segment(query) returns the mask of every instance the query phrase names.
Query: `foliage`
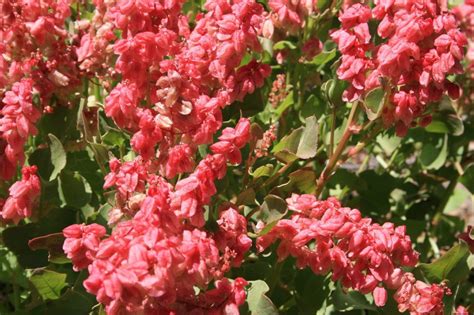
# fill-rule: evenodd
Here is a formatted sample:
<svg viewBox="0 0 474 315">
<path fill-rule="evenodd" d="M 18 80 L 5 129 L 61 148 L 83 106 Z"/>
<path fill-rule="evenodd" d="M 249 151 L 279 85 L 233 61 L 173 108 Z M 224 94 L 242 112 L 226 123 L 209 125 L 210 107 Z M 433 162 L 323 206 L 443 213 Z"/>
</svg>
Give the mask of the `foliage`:
<svg viewBox="0 0 474 315">
<path fill-rule="evenodd" d="M 474 312 L 473 278 L 474 236 L 471 231 L 474 184 L 474 114 L 473 5 L 468 2 L 443 5 L 436 1 L 375 2 L 254 0 L 94 1 L 59 0 L 29 1 L 6 0 L 0 7 L 0 314 L 269 314 L 450 314 Z"/>
</svg>

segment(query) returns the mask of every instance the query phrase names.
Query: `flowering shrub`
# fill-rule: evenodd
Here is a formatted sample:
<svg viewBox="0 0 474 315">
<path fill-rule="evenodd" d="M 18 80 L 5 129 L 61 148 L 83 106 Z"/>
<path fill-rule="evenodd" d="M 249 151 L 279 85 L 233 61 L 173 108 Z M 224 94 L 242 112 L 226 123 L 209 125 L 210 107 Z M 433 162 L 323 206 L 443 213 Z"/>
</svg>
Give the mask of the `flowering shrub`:
<svg viewBox="0 0 474 315">
<path fill-rule="evenodd" d="M 428 0 L 357 2 L 350 1 L 160 0 L 40 0 L 4 0 L 0 6 L 0 314 L 343 314 L 471 314 L 474 310 L 473 273 L 472 195 L 474 191 L 474 54 L 474 2 L 456 3 Z"/>
</svg>

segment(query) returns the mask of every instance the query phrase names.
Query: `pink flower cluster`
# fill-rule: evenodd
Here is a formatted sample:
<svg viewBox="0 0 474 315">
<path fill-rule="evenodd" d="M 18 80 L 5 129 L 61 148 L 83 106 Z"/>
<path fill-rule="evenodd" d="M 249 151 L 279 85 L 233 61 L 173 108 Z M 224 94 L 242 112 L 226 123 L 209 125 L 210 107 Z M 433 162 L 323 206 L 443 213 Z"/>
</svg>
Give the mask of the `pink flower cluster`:
<svg viewBox="0 0 474 315">
<path fill-rule="evenodd" d="M 466 56 L 468 63 L 467 67 L 472 80 L 474 77 L 474 24 L 474 1 L 470 0 L 466 0 L 464 3 L 454 8 L 453 12 L 456 16 L 461 22 L 461 27 L 464 32 L 468 38 L 468 50 Z"/>
<path fill-rule="evenodd" d="M 463 58 L 463 48 L 467 42 L 464 34 L 457 28 L 458 22 L 454 15 L 446 11 L 435 1 L 392 1 L 378 0 L 374 9 L 362 4 L 356 4 L 343 11 L 339 18 L 343 27 L 331 34 L 342 54 L 342 62 L 337 72 L 339 78 L 350 82 L 352 86 L 343 94 L 345 101 L 354 101 L 369 91 L 381 85 L 381 78 L 388 80 L 390 102 L 383 108 L 382 117 L 386 127 L 395 124 L 398 136 L 406 135 L 407 129 L 417 124 L 425 125 L 431 121 L 425 112 L 429 103 L 438 101 L 446 90 L 451 98 L 459 98 L 460 90 L 457 85 L 448 80 L 448 75 L 462 73 L 462 68 L 460 62 Z M 380 21 L 376 33 L 384 40 L 380 45 L 374 45 L 367 23 L 372 17 Z"/>
<path fill-rule="evenodd" d="M 94 59 L 95 42 L 101 42 L 100 46 L 108 45 L 113 37 L 106 34 L 116 29 L 122 31 L 122 38 L 113 43 L 113 50 L 118 57 L 114 71 L 121 76 L 121 81 L 110 93 L 105 102 L 105 112 L 119 127 L 134 133 L 131 142 L 132 147 L 144 160 L 157 159 L 159 173 L 169 178 L 191 171 L 194 166 L 193 156 L 199 144 L 212 143 L 212 137 L 222 124 L 221 109 L 236 100 L 240 100 L 264 84 L 264 80 L 270 73 L 270 67 L 254 59 L 241 66 L 244 56 L 250 52 L 258 52 L 262 50 L 257 36 L 261 33 L 264 11 L 262 6 L 253 0 L 211 1 L 205 4 L 206 13 L 197 15 L 195 27 L 191 30 L 186 16 L 181 13 L 182 1 L 122 1 L 116 2 L 96 1 L 96 20 L 101 20 L 104 25 L 109 25 L 103 33 L 103 39 L 94 38 L 95 31 L 91 30 L 78 49 L 82 60 Z"/>
<path fill-rule="evenodd" d="M 157 175 L 153 163 L 139 158 L 121 165 L 117 160 L 110 161 L 112 172 L 106 177 L 106 187 L 116 187 L 119 195 L 123 200 L 121 212 L 127 214 L 126 220 L 119 219 L 110 236 L 101 240 L 106 230 L 96 225 L 84 226 L 74 225 L 62 231 L 66 238 L 64 249 L 73 262 L 75 270 L 88 268 L 89 276 L 84 283 L 87 291 L 97 296 L 97 300 L 105 305 L 108 314 L 135 313 L 139 312 L 150 313 L 172 312 L 180 314 L 238 314 L 238 306 L 244 303 L 246 281 L 239 278 L 231 282 L 223 276 L 232 267 L 239 266 L 252 243 L 247 234 L 247 220 L 233 207 L 222 208 L 217 221 L 218 229 L 213 233 L 203 230 L 204 218 L 204 207 L 210 203 L 210 198 L 216 191 L 214 181 L 225 176 L 227 162 L 240 163 L 242 158 L 239 150 L 246 144 L 250 137 L 250 121 L 242 118 L 234 128 L 225 128 L 218 141 L 210 147 L 213 153 L 206 156 L 189 176 L 178 181 L 174 187 L 163 178 Z M 210 283 L 214 283 L 215 289 L 207 290 Z M 200 293 L 194 291 L 199 287 Z"/>
<path fill-rule="evenodd" d="M 270 0 L 268 4 L 272 12 L 270 14 L 270 19 L 265 24 L 266 34 L 271 36 L 275 27 L 291 34 L 293 34 L 304 27 L 307 16 L 315 10 L 315 2 L 306 0 Z"/>
<path fill-rule="evenodd" d="M 34 125 L 40 117 L 42 101 L 47 101 L 51 94 L 62 95 L 67 95 L 66 87 L 73 86 L 78 80 L 73 55 L 69 53 L 70 49 L 66 44 L 67 32 L 64 27 L 65 20 L 70 14 L 70 0 L 20 1 L 5 0 L 0 5 L 0 133 L 0 178 L 9 179 L 15 174 L 17 165 L 23 165 L 24 159 L 23 146 L 28 136 L 37 133 Z M 33 101 L 34 96 L 38 102 Z"/>
<path fill-rule="evenodd" d="M 36 175 L 37 167 L 32 165 L 31 167 L 23 167 L 22 172 L 22 179 L 14 183 L 9 189 L 9 195 L 2 207 L 1 215 L 3 219 L 13 221 L 16 225 L 21 219 L 32 216 L 32 210 L 38 203 L 41 191 L 41 185 L 39 177 Z"/>
<path fill-rule="evenodd" d="M 95 224 L 86 225 L 82 224 L 74 224 L 64 229 L 63 234 L 66 238 L 63 247 L 64 252 L 66 253 L 68 258 L 72 260 L 74 270 L 78 271 L 87 267 L 92 262 L 94 258 L 101 239 L 105 236 L 106 232 L 105 228 L 101 225 Z"/>
<path fill-rule="evenodd" d="M 418 254 L 413 250 L 410 238 L 406 235 L 404 226 L 395 227 L 392 223 L 378 224 L 374 223 L 368 218 L 363 218 L 358 210 L 342 207 L 338 200 L 331 198 L 325 201 L 319 201 L 312 195 L 293 195 L 287 201 L 289 209 L 294 212 L 291 218 L 281 220 L 266 234 L 257 239 L 257 246 L 260 252 L 264 250 L 277 240 L 280 240 L 277 251 L 278 256 L 281 261 L 290 255 L 296 258 L 298 268 L 310 267 L 317 275 L 332 272 L 332 281 L 340 281 L 344 287 L 354 289 L 364 294 L 372 293 L 377 306 L 385 305 L 387 298 L 386 288 L 396 290 L 394 297 L 398 304 L 401 312 L 408 311 L 412 314 L 435 314 L 442 313 L 442 299 L 445 291 L 445 287 L 435 284 L 429 285 L 416 280 L 411 273 L 404 271 L 400 268 L 415 266 L 418 261 Z"/>
<path fill-rule="evenodd" d="M 33 103 L 33 81 L 30 79 L 22 79 L 21 81 L 14 83 L 10 91 L 7 91 L 2 101 L 3 106 L 0 110 L 0 142 L 4 143 L 3 153 L 0 157 L 0 178 L 7 179 L 11 178 L 16 172 L 16 167 L 18 164 L 22 165 L 25 159 L 23 148 L 29 136 L 38 133 L 35 124 L 42 115 Z"/>
</svg>

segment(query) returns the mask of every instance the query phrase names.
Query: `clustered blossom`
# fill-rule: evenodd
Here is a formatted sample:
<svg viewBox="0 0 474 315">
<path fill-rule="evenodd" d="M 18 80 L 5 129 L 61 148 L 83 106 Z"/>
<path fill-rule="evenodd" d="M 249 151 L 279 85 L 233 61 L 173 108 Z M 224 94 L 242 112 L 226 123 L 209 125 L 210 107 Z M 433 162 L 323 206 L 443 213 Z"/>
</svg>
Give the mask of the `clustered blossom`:
<svg viewBox="0 0 474 315">
<path fill-rule="evenodd" d="M 36 175 L 37 167 L 32 165 L 31 167 L 23 167 L 22 172 L 22 179 L 14 183 L 9 189 L 9 196 L 4 203 L 1 212 L 1 217 L 5 220 L 10 220 L 17 224 L 21 219 L 29 217 L 32 215 L 32 211 L 37 204 L 38 203 L 41 191 L 41 185 L 39 177 Z"/>
<path fill-rule="evenodd" d="M 63 234 L 66 238 L 66 239 L 63 245 L 63 249 L 68 258 L 72 260 L 74 270 L 78 271 L 87 267 L 93 260 L 97 251 L 101 238 L 105 236 L 106 232 L 105 228 L 101 225 L 95 224 L 86 225 L 82 224 L 74 224 L 64 229 Z"/>
<path fill-rule="evenodd" d="M 2 151 L 3 155 L 0 155 L 0 178 L 6 179 L 14 176 L 18 164 L 22 165 L 25 159 L 23 148 L 29 136 L 38 133 L 35 125 L 41 114 L 33 103 L 33 81 L 30 79 L 23 79 L 19 82 L 14 83 L 10 91 L 6 92 L 2 102 L 3 107 L 0 110 L 0 142 L 4 143 Z"/>
<path fill-rule="evenodd" d="M 256 144 L 254 152 L 256 157 L 258 158 L 269 155 L 269 150 L 273 143 L 277 138 L 277 128 L 275 124 L 272 124 L 269 129 L 265 131 L 262 137 L 262 139 L 259 139 Z"/>
<path fill-rule="evenodd" d="M 57 96 L 67 95 L 67 88 L 75 85 L 78 81 L 74 58 L 70 52 L 72 48 L 65 43 L 69 35 L 64 26 L 65 20 L 70 14 L 70 0 L 21 1 L 5 0 L 0 5 L 0 133 L 0 179 L 10 179 L 15 173 L 18 165 L 22 166 L 24 162 L 23 147 L 28 136 L 36 133 L 35 123 L 39 120 L 42 108 L 53 93 Z M 51 107 L 44 106 L 48 111 Z"/>
<path fill-rule="evenodd" d="M 241 119 L 234 128 L 225 128 L 218 141 L 210 147 L 212 152 L 203 159 L 189 176 L 178 181 L 174 187 L 163 178 L 155 174 L 155 165 L 140 158 L 121 164 L 116 160 L 111 161 L 111 172 L 106 179 L 106 187 L 116 187 L 119 196 L 129 203 L 126 220 L 118 220 L 110 235 L 104 238 L 105 230 L 95 225 L 84 226 L 74 225 L 65 229 L 63 233 L 66 238 L 64 249 L 73 262 L 75 270 L 88 267 L 89 276 L 84 283 L 85 288 L 97 297 L 98 301 L 105 305 L 108 314 L 174 312 L 180 314 L 238 314 L 238 306 L 245 302 L 245 280 L 240 278 L 230 281 L 223 276 L 232 267 L 239 266 L 252 243 L 247 234 L 247 220 L 232 206 L 221 210 L 217 222 L 218 229 L 213 233 L 204 230 L 204 206 L 209 204 L 212 196 L 216 193 L 215 180 L 222 179 L 226 172 L 227 163 L 238 164 L 242 160 L 240 149 L 250 140 L 250 122 L 246 119 Z M 206 290 L 212 282 L 216 288 Z M 195 294 L 195 288 L 199 288 L 200 294 Z"/>
<path fill-rule="evenodd" d="M 275 79 L 272 84 L 272 88 L 269 94 L 268 99 L 269 102 L 273 108 L 277 108 L 280 103 L 287 97 L 286 84 L 286 75 L 284 74 L 277 74 Z"/>
<path fill-rule="evenodd" d="M 265 37 L 272 37 L 275 28 L 288 33 L 293 34 L 302 29 L 305 24 L 307 16 L 311 14 L 315 9 L 315 5 L 314 1 L 302 0 L 269 0 L 268 5 L 271 10 L 269 17 L 265 23 L 264 27 Z"/>
<path fill-rule="evenodd" d="M 291 218 L 281 220 L 266 234 L 257 239 L 257 246 L 260 252 L 264 250 L 277 240 L 281 240 L 276 251 L 281 261 L 290 255 L 296 258 L 298 268 L 310 267 L 315 274 L 325 274 L 331 272 L 333 281 L 340 281 L 344 287 L 353 289 L 365 294 L 372 293 L 377 306 L 385 305 L 387 298 L 386 288 L 396 290 L 394 297 L 398 304 L 400 312 L 408 311 L 412 314 L 442 314 L 443 308 L 442 298 L 446 290 L 444 286 L 435 284 L 429 285 L 415 279 L 412 273 L 403 271 L 401 267 L 414 267 L 418 261 L 418 253 L 413 250 L 410 238 L 406 235 L 404 226 L 395 227 L 393 223 L 375 224 L 368 218 L 363 218 L 358 210 L 342 207 L 337 199 L 331 198 L 325 201 L 319 201 L 312 195 L 294 195 L 286 200 L 289 208 L 294 213 Z"/>
<path fill-rule="evenodd" d="M 457 85 L 448 80 L 448 75 L 462 73 L 462 68 L 460 62 L 463 58 L 463 47 L 467 44 L 465 35 L 457 28 L 458 22 L 454 15 L 446 11 L 435 1 L 383 1 L 377 1 L 374 10 L 363 4 L 356 4 L 343 11 L 339 17 L 342 27 L 331 35 L 342 54 L 342 62 L 337 72 L 339 78 L 350 82 L 350 87 L 343 95 L 345 101 L 354 101 L 369 91 L 381 85 L 381 79 L 385 78 L 389 83 L 389 102 L 383 109 L 382 116 L 385 126 L 396 125 L 397 136 L 405 135 L 409 127 L 419 124 L 423 126 L 430 122 L 430 117 L 424 116 L 428 103 L 439 101 L 445 91 L 454 99 L 459 98 L 460 90 Z M 377 34 L 385 41 L 376 46 L 371 40 L 368 23 L 371 18 L 378 20 Z"/>
<path fill-rule="evenodd" d="M 96 1 L 96 21 L 108 26 L 100 39 L 96 25 L 90 29 L 78 50 L 83 61 L 91 60 L 90 67 L 94 68 L 96 64 L 94 55 L 97 47 L 113 45 L 113 51 L 118 57 L 114 71 L 122 76 L 120 83 L 112 89 L 105 101 L 105 112 L 119 127 L 132 132 L 131 146 L 144 160 L 156 160 L 159 173 L 168 178 L 191 171 L 195 164 L 192 158 L 198 145 L 211 143 L 213 136 L 222 126 L 222 108 L 252 93 L 264 84 L 264 80 L 270 73 L 270 67 L 253 59 L 241 66 L 244 56 L 250 52 L 261 52 L 261 46 L 258 39 L 262 28 L 264 8 L 253 0 L 223 1 L 209 1 L 203 6 L 208 12 L 197 16 L 195 26 L 191 31 L 187 16 L 181 13 L 182 1 L 160 1 L 144 2 L 124 1 Z M 116 29 L 122 31 L 122 38 L 115 41 L 109 33 Z"/>
<path fill-rule="evenodd" d="M 468 62 L 467 66 L 467 70 L 470 75 L 471 79 L 474 78 L 474 1 L 470 0 L 466 0 L 465 2 L 458 6 L 453 9 L 453 13 L 454 13 L 461 23 L 461 28 L 465 33 L 468 39 L 468 49 L 466 54 L 466 58 Z"/>
<path fill-rule="evenodd" d="M 469 311 L 467 310 L 468 309 L 462 306 L 458 306 L 456 309 L 456 313 L 454 314 L 459 315 L 469 315 Z"/>
</svg>

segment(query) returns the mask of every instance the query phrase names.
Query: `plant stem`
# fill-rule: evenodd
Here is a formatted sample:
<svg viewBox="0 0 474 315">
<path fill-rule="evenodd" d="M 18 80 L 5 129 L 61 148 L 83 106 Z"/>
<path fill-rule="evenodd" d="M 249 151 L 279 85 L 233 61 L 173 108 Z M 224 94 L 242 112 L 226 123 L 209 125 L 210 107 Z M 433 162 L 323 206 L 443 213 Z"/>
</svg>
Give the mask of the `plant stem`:
<svg viewBox="0 0 474 315">
<path fill-rule="evenodd" d="M 326 165 L 316 183 L 316 189 L 315 194 L 318 198 L 326 182 L 329 178 L 339 161 L 339 158 L 344 150 L 348 141 L 353 133 L 352 127 L 354 122 L 353 121 L 356 115 L 359 103 L 355 102 L 352 107 L 349 116 L 346 127 L 344 131 L 343 135 L 338 144 L 334 152 L 330 157 L 329 161 Z"/>
<path fill-rule="evenodd" d="M 357 154 L 363 149 L 364 149 L 369 142 L 381 131 L 382 127 L 381 125 L 378 125 L 359 142 L 351 149 L 345 154 L 341 157 L 340 162 L 340 163 L 344 163 L 346 161 L 350 158 Z"/>
<path fill-rule="evenodd" d="M 336 109 L 334 105 L 332 108 L 332 117 L 331 126 L 330 137 L 329 156 L 330 157 L 332 156 L 334 149 L 334 142 L 336 119 Z"/>
<path fill-rule="evenodd" d="M 272 183 L 282 175 L 287 170 L 294 164 L 296 160 L 294 161 L 292 161 L 286 164 L 273 175 L 266 180 L 262 185 L 261 187 L 263 188 L 271 184 Z"/>
</svg>

